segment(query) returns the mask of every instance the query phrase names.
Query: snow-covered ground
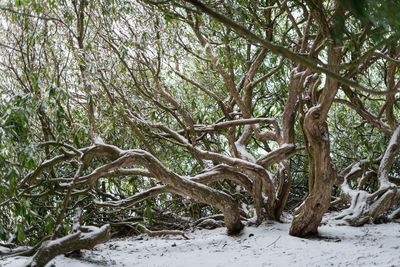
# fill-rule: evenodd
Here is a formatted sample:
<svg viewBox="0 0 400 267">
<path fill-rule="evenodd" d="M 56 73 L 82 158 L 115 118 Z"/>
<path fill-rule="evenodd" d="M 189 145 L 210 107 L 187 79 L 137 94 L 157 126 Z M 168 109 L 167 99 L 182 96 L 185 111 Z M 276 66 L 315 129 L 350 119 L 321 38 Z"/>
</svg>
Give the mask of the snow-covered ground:
<svg viewBox="0 0 400 267">
<path fill-rule="evenodd" d="M 91 251 L 84 251 L 82 258 L 78 259 L 71 259 L 59 256 L 46 266 L 60 267 L 109 266 L 182 266 L 188 267 L 199 266 L 238 266 L 242 267 L 267 266 L 400 266 L 400 223 L 393 223 L 374 225 L 367 225 L 360 227 L 341 226 L 331 219 L 325 219 L 325 223 L 319 229 L 320 237 L 309 239 L 296 238 L 288 235 L 290 223 L 264 223 L 258 227 L 247 227 L 239 237 L 230 237 L 226 235 L 224 227 L 213 230 L 198 230 L 186 233 L 190 240 L 186 240 L 179 236 L 151 237 L 144 235 L 113 240 L 97 246 Z M 27 258 L 9 258 L 0 260 L 0 266 L 11 267 L 22 266 Z"/>
</svg>

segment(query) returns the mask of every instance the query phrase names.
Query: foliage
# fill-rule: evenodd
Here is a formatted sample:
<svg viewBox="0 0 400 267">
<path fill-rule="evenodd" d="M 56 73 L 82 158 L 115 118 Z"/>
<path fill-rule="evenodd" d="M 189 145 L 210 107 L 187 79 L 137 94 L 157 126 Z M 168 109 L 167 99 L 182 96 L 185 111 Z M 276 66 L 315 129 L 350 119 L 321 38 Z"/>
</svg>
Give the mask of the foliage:
<svg viewBox="0 0 400 267">
<path fill-rule="evenodd" d="M 278 220 L 283 208 L 291 211 L 306 198 L 313 180 L 311 151 L 304 120 L 313 109 L 329 104 L 327 116 L 321 122 L 320 128 L 327 127 L 329 155 L 334 171 L 331 175 L 344 179 L 346 168 L 364 160 L 369 162 L 368 170 L 377 174 L 388 143 L 398 124 L 399 109 L 398 94 L 383 91 L 398 92 L 400 51 L 397 42 L 400 26 L 397 17 L 400 6 L 396 1 L 202 1 L 209 7 L 226 16 L 266 42 L 279 46 L 278 53 L 232 27 L 213 18 L 190 3 L 198 1 L 126 1 L 122 0 L 76 1 L 1 1 L 0 52 L 0 217 L 0 240 L 23 244 L 35 244 L 45 236 L 67 234 L 72 227 L 72 217 L 76 206 L 84 209 L 84 222 L 99 225 L 109 223 L 122 234 L 127 233 L 126 223 L 144 222 L 156 228 L 184 228 L 188 217 L 195 220 L 222 212 L 227 215 L 216 199 L 226 197 L 239 205 L 243 220 L 255 215 Z M 352 87 L 342 81 L 329 101 L 326 93 L 331 80 L 335 80 L 329 71 L 357 85 Z M 130 154 L 141 153 L 142 157 L 113 169 L 105 169 Z M 372 193 L 380 190 L 378 179 L 372 179 L 362 190 Z M 399 166 L 397 157 L 390 172 L 391 181 L 398 181 Z M 339 66 L 330 63 L 332 48 L 340 50 Z M 274 152 L 282 157 L 268 165 L 262 160 Z M 294 53 L 314 66 L 322 68 L 320 72 L 293 58 Z M 152 195 L 135 202 L 134 197 L 140 197 L 158 188 L 163 188 Z M 333 197 L 340 197 L 342 191 L 339 183 L 334 186 Z M 360 182 L 360 176 L 351 182 L 352 189 L 356 189 Z M 293 153 L 279 154 L 293 144 Z M 262 180 L 260 194 L 256 193 L 258 180 Z M 194 190 L 184 185 L 191 178 Z M 224 178 L 213 179 L 217 171 Z M 205 198 L 202 190 L 209 190 Z M 284 190 L 291 190 L 287 197 Z"/>
</svg>

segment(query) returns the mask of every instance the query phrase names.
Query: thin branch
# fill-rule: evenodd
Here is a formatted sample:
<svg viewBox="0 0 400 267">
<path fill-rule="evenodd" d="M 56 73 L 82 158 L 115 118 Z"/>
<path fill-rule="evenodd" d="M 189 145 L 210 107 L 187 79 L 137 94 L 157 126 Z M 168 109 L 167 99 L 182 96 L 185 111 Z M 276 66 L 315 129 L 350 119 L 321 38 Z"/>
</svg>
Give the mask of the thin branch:
<svg viewBox="0 0 400 267">
<path fill-rule="evenodd" d="M 339 74 L 332 71 L 324 67 L 319 66 L 316 62 L 308 58 L 302 56 L 286 48 L 272 43 L 268 41 L 263 39 L 245 28 L 229 18 L 215 11 L 201 2 L 197 0 L 184 0 L 190 3 L 196 7 L 200 10 L 209 15 L 226 26 L 233 29 L 235 31 L 240 35 L 267 48 L 272 52 L 278 55 L 288 58 L 305 66 L 318 73 L 324 73 L 329 77 L 341 83 L 365 92 L 372 94 L 379 95 L 383 95 L 394 94 L 398 91 L 391 89 L 384 91 L 377 91 L 367 88 L 352 80 L 343 77 Z"/>
</svg>

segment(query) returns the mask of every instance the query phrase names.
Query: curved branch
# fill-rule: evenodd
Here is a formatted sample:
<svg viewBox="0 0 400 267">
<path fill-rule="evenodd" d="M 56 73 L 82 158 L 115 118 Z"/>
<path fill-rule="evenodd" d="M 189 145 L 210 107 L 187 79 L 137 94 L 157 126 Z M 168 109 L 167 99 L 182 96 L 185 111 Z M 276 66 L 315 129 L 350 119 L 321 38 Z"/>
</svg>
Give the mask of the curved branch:
<svg viewBox="0 0 400 267">
<path fill-rule="evenodd" d="M 286 48 L 272 43 L 268 41 L 263 39 L 245 28 L 229 18 L 215 11 L 201 2 L 197 0 L 184 0 L 190 3 L 197 8 L 212 17 L 226 26 L 232 29 L 237 33 L 247 39 L 259 44 L 264 47 L 268 48 L 273 53 L 290 59 L 303 65 L 309 68 L 313 71 L 319 73 L 324 73 L 329 77 L 341 83 L 346 85 L 368 93 L 378 95 L 387 95 L 394 94 L 398 91 L 391 89 L 384 91 L 376 91 L 365 87 L 352 80 L 346 78 L 324 67 L 319 66 L 316 62 L 291 51 Z"/>
<path fill-rule="evenodd" d="M 385 184 L 389 184 L 389 175 L 390 169 L 391 169 L 395 158 L 399 152 L 400 148 L 400 126 L 398 126 L 396 130 L 394 132 L 392 136 L 388 146 L 382 159 L 378 170 L 378 177 L 380 185 L 381 186 Z"/>
<path fill-rule="evenodd" d="M 294 144 L 285 144 L 287 145 L 283 145 L 277 149 L 260 158 L 257 160 L 257 164 L 261 165 L 265 168 L 267 168 L 281 161 L 289 158 L 294 155 L 297 151 L 297 150 Z"/>
<path fill-rule="evenodd" d="M 170 192 L 171 188 L 166 185 L 162 185 L 164 186 L 157 186 L 149 189 L 145 191 L 134 195 L 125 199 L 114 201 L 101 202 L 97 200 L 93 201 L 97 206 L 104 207 L 125 208 L 131 207 L 132 206 L 147 199 L 154 197 L 160 194 Z"/>
</svg>

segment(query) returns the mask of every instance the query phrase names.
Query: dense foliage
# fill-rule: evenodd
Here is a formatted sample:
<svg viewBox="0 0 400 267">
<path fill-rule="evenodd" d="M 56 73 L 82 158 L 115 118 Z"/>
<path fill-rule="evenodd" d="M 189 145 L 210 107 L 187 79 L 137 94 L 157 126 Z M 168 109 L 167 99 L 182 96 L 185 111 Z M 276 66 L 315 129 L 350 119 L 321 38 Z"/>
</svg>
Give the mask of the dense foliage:
<svg viewBox="0 0 400 267">
<path fill-rule="evenodd" d="M 223 213 L 229 233 L 241 231 L 241 221 L 259 223 L 265 218 L 279 220 L 283 209 L 292 210 L 307 198 L 296 214 L 291 233 L 300 236 L 315 232 L 324 212 L 330 207 L 345 209 L 342 217 L 354 226 L 374 221 L 390 213 L 387 218 L 399 217 L 400 194 L 398 190 L 400 165 L 396 157 L 399 145 L 399 117 L 400 57 L 398 12 L 400 5 L 397 1 L 272 1 L 167 1 L 81 0 L 65 1 L 20 0 L 13 2 L 1 1 L 0 14 L 0 239 L 11 243 L 34 244 L 47 235 L 60 236 L 70 233 L 75 208 L 83 208 L 83 223 L 100 226 L 110 222 L 114 233 L 125 234 L 139 230 L 137 222 L 158 229 L 181 229 L 202 218 Z M 307 215 L 310 211 L 317 212 L 312 218 Z"/>
</svg>

